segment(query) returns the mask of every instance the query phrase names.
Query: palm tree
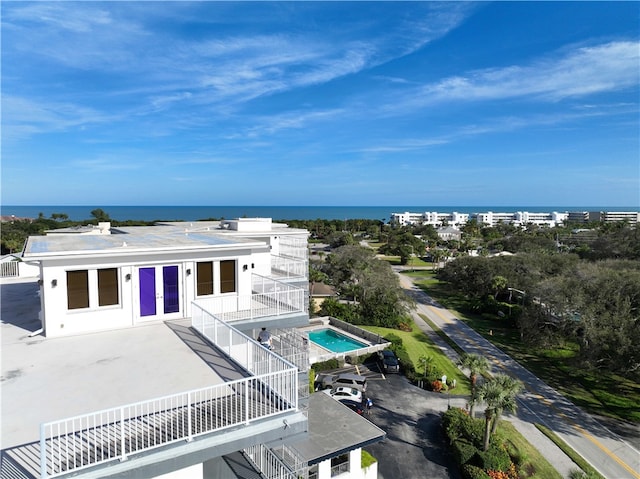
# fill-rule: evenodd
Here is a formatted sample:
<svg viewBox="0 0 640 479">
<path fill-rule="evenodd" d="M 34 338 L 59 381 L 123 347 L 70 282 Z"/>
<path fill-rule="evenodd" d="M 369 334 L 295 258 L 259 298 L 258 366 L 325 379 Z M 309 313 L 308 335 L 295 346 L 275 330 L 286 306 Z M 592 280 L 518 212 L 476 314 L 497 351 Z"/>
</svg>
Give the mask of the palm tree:
<svg viewBox="0 0 640 479">
<path fill-rule="evenodd" d="M 491 430 L 491 434 L 495 433 L 500 417 L 505 409 L 510 412 L 514 412 L 516 408 L 516 397 L 524 388 L 523 383 L 517 379 L 505 374 L 496 374 L 492 380 L 500 385 L 503 390 L 503 400 L 495 406 L 495 414 Z"/>
<path fill-rule="evenodd" d="M 498 419 L 504 410 L 515 412 L 516 408 L 516 395 L 523 387 L 521 382 L 504 374 L 498 374 L 479 387 L 476 393 L 477 399 L 486 403 L 485 416 L 485 427 L 483 445 L 485 451 L 489 449 L 491 435 L 496 431 Z"/>
<path fill-rule="evenodd" d="M 477 374 L 484 374 L 490 371 L 490 366 L 489 362 L 485 357 L 475 354 L 464 353 L 459 359 L 458 364 L 460 367 L 468 369 L 470 372 L 471 389 L 470 408 L 470 416 L 474 418 L 474 406 L 477 401 L 476 392 Z"/>
<path fill-rule="evenodd" d="M 499 293 L 507 288 L 508 280 L 503 276 L 497 275 L 492 278 L 491 287 L 494 292 L 494 298 L 497 299 Z"/>
<path fill-rule="evenodd" d="M 418 359 L 418 362 L 423 369 L 423 379 L 427 377 L 431 371 L 431 370 L 433 366 L 433 358 L 429 356 L 423 355 Z"/>
</svg>

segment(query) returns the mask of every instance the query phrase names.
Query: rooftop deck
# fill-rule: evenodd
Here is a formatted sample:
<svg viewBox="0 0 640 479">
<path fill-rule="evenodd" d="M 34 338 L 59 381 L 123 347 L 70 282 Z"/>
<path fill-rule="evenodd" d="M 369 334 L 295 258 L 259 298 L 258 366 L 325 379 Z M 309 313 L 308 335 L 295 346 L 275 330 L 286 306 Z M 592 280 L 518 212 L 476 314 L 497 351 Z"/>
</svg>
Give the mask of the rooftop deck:
<svg viewBox="0 0 640 479">
<path fill-rule="evenodd" d="M 40 477 L 40 427 L 42 423 L 90 413 L 184 392 L 209 388 L 246 378 L 249 374 L 209 344 L 191 329 L 189 320 L 148 323 L 135 328 L 50 339 L 30 335 L 39 327 L 38 314 L 39 309 L 38 286 L 35 282 L 6 282 L 0 285 L 2 324 L 2 430 L 0 445 L 3 451 L 2 477 Z M 186 408 L 171 406 L 171 423 L 181 422 L 172 430 L 176 439 L 182 439 L 203 429 L 190 423 L 192 418 L 211 423 L 207 412 L 196 414 L 191 408 L 195 402 L 189 399 Z M 100 434 L 109 438 L 111 425 L 120 420 L 123 429 L 134 422 L 142 449 L 156 444 L 155 439 L 139 429 L 140 419 L 147 423 L 164 419 L 165 412 L 133 413 L 132 419 L 105 419 Z M 241 420 L 207 426 L 209 431 L 279 412 L 277 407 L 257 412 L 249 402 L 248 386 L 244 385 L 244 402 L 236 401 L 240 406 L 227 416 L 241 415 Z M 114 446 L 107 446 L 117 455 L 132 449 L 131 436 Z M 196 403 L 211 405 L 229 402 L 226 397 L 197 398 Z M 76 435 L 86 442 L 92 442 L 94 450 L 86 455 L 104 454 L 103 447 L 83 435 Z M 58 470 L 49 470 L 52 475 L 71 469 L 68 458 L 62 458 Z M 257 405 L 264 408 L 266 402 L 263 397 Z"/>
</svg>

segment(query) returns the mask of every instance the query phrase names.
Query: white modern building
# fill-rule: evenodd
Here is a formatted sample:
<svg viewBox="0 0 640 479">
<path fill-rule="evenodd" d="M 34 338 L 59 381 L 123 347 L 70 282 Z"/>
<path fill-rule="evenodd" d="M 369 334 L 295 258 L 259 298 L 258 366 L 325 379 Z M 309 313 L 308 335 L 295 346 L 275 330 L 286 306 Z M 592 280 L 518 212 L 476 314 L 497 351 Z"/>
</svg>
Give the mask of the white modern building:
<svg viewBox="0 0 640 479">
<path fill-rule="evenodd" d="M 428 212 L 418 213 L 408 212 L 391 214 L 391 223 L 402 226 L 415 225 L 431 225 L 437 228 L 446 225 L 460 228 L 470 220 L 474 220 L 483 225 L 492 227 L 502 223 L 518 226 L 525 226 L 531 224 L 547 227 L 556 227 L 561 226 L 567 222 L 582 222 L 599 221 L 611 223 L 616 222 L 626 222 L 633 226 L 640 222 L 640 212 L 629 211 L 623 212 L 582 211 L 560 212 L 530 212 L 526 211 L 506 212 L 498 212 L 488 211 L 469 214 L 454 212 L 450 213 Z"/>
<path fill-rule="evenodd" d="M 529 224 L 534 224 L 540 226 L 554 227 L 562 225 L 568 218 L 568 213 L 553 212 L 549 213 L 520 211 L 510 213 L 490 212 L 476 213 L 470 217 L 475 220 L 480 224 L 488 226 L 495 226 L 500 223 L 512 224 L 516 226 L 525 226 Z"/>
<path fill-rule="evenodd" d="M 384 431 L 324 394 L 309 394 L 307 341 L 295 329 L 308 323 L 307 232 L 260 217 L 218 222 L 164 223 L 153 226 L 113 228 L 106 224 L 90 231 L 65 231 L 28 238 L 22 256 L 23 262 L 39 267 L 38 281 L 2 282 L 2 353 L 1 478 L 73 477 L 84 478 L 234 478 L 238 477 L 375 479 L 377 467 L 361 468 L 360 448 L 384 438 Z M 262 326 L 278 332 L 271 351 L 254 340 Z M 329 428 L 344 425 L 334 436 Z"/>
<path fill-rule="evenodd" d="M 416 213 L 405 212 L 403 213 L 391 213 L 391 223 L 403 226 L 412 225 L 430 225 L 437 227 L 447 225 L 456 227 L 464 225 L 469 219 L 469 214 L 455 212 L 449 213 L 428 212 Z"/>
<path fill-rule="evenodd" d="M 621 222 L 626 222 L 630 224 L 636 224 L 640 222 L 640 212 L 600 212 L 600 220 L 604 222 L 610 223 Z"/>
</svg>

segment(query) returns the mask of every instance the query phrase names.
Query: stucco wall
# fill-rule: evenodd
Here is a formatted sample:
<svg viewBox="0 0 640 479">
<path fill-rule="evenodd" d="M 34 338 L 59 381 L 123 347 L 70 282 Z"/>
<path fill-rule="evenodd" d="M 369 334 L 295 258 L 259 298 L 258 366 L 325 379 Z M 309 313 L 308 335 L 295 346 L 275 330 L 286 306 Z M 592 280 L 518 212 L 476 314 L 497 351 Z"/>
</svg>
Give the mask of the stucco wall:
<svg viewBox="0 0 640 479">
<path fill-rule="evenodd" d="M 173 255 L 167 252 L 129 257 L 106 256 L 102 258 L 78 258 L 61 261 L 44 261 L 41 275 L 45 333 L 48 337 L 128 327 L 147 321 L 181 318 L 191 316 L 191 301 L 195 300 L 196 282 L 196 262 L 201 261 L 213 261 L 215 293 L 219 296 L 220 260 L 236 260 L 236 292 L 230 295 L 247 295 L 251 293 L 251 273 L 266 274 L 270 273 L 270 257 L 268 252 L 261 251 L 255 253 L 247 248 L 233 251 L 202 251 L 189 254 L 183 253 Z M 178 313 L 148 317 L 140 317 L 140 294 L 138 272 L 140 267 L 174 265 L 178 266 L 178 281 L 180 309 Z M 67 270 L 89 270 L 89 286 L 90 308 L 69 310 L 67 304 Z M 97 269 L 118 268 L 119 305 L 98 307 Z"/>
</svg>

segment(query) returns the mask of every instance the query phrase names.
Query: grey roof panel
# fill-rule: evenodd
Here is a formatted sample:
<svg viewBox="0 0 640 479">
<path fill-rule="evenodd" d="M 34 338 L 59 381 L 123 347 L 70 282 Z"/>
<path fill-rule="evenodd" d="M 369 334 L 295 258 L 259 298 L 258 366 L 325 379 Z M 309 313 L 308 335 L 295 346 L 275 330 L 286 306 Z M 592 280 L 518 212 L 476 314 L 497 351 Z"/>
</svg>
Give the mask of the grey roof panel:
<svg viewBox="0 0 640 479">
<path fill-rule="evenodd" d="M 308 464 L 314 464 L 343 453 L 384 439 L 386 435 L 384 431 L 364 417 L 359 415 L 328 395 L 321 392 L 312 393 L 309 400 L 309 433 L 306 438 L 292 445 Z"/>
<path fill-rule="evenodd" d="M 161 225 L 157 226 L 147 226 L 119 228 L 108 235 L 96 234 L 55 234 L 44 236 L 29 236 L 25 249 L 25 258 L 42 254 L 67 254 L 87 252 L 101 252 L 106 253 L 123 251 L 123 248 L 144 249 L 204 248 L 214 246 L 252 243 L 254 240 L 243 238 L 228 234 L 222 235 L 220 230 L 198 230 L 194 232 L 185 231 L 184 227 L 176 225 Z"/>
</svg>

